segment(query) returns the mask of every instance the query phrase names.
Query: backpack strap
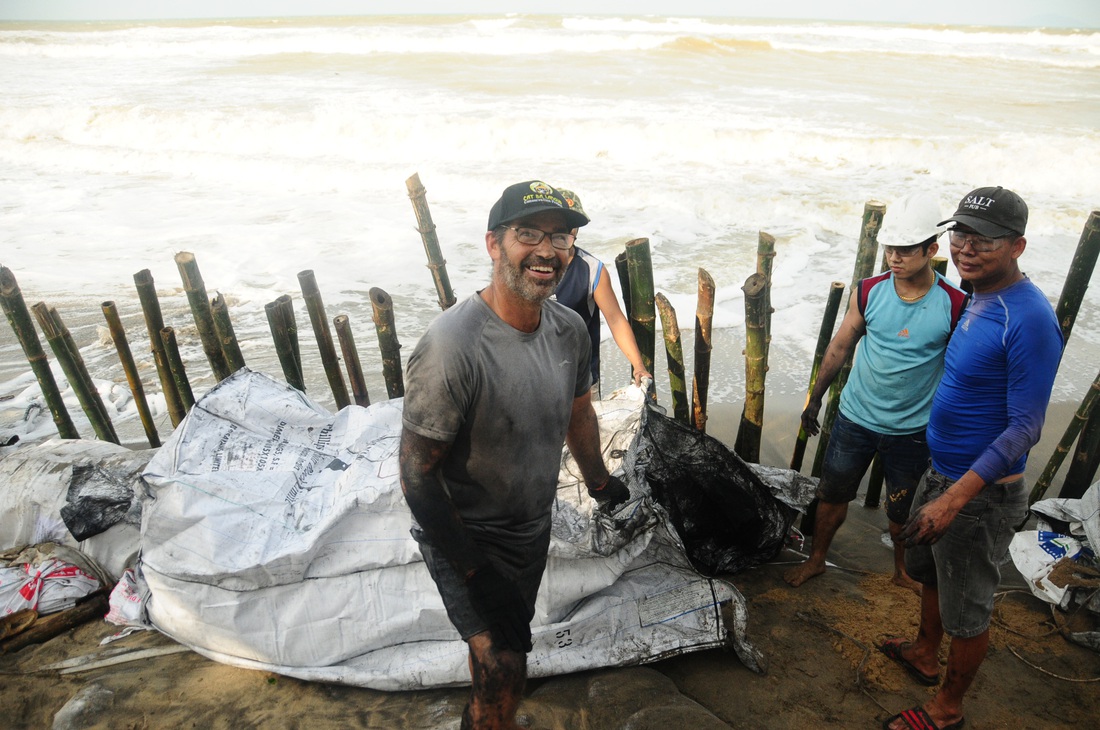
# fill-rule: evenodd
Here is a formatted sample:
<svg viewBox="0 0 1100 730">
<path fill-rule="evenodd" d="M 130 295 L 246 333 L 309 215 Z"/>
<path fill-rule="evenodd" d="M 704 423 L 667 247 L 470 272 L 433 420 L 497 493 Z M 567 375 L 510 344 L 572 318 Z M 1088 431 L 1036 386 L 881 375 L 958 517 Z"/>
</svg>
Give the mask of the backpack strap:
<svg viewBox="0 0 1100 730">
<path fill-rule="evenodd" d="M 860 280 L 857 289 L 857 302 L 858 310 L 862 316 L 866 316 L 866 306 L 871 290 L 877 285 L 885 281 L 889 280 L 891 272 L 888 271 L 878 275 Z"/>
</svg>

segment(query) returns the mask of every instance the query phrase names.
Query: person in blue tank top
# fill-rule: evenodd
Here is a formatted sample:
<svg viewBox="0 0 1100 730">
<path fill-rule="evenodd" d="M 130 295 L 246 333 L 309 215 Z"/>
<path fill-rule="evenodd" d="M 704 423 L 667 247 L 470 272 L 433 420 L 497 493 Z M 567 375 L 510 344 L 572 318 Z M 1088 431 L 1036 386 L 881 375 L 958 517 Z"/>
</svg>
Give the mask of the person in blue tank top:
<svg viewBox="0 0 1100 730">
<path fill-rule="evenodd" d="M 916 193 L 890 206 L 880 236 L 889 270 L 861 281 L 851 296 L 847 313 L 824 355 L 815 385 L 802 416 L 802 427 L 813 436 L 819 432 L 818 416 L 823 399 L 841 368 L 859 345 L 848 381 L 842 391 L 837 417 L 830 433 L 818 489 L 810 554 L 806 561 L 786 571 L 783 578 L 794 587 L 826 571 L 826 554 L 875 455 L 881 456 L 886 484 L 885 508 L 891 536 L 898 536 L 908 516 L 912 498 L 929 461 L 925 430 L 934 391 L 942 375 L 944 353 L 955 322 L 964 305 L 966 294 L 932 270 L 931 260 L 938 250 L 940 206 L 932 196 Z M 919 593 L 919 585 L 907 575 L 904 565 L 904 546 L 895 542 L 893 583 Z"/>
<path fill-rule="evenodd" d="M 628 320 L 622 312 L 603 263 L 597 258 L 580 247 L 574 246 L 571 258 L 565 273 L 554 294 L 556 300 L 579 314 L 585 322 L 591 341 L 591 351 L 592 397 L 600 399 L 600 369 L 601 313 L 606 321 L 616 343 L 631 365 L 633 383 L 640 386 L 642 378 L 652 378 L 645 365 Z M 559 189 L 570 209 L 584 214 L 579 197 L 571 191 Z"/>
<path fill-rule="evenodd" d="M 951 638 L 944 681 L 932 699 L 887 719 L 886 728 L 957 728 L 963 725 L 962 701 L 986 655 L 994 597 L 1011 538 L 1028 516 L 1028 492 L 1023 476 L 1028 452 L 1039 438 L 1064 343 L 1060 327 L 1049 301 L 1019 268 L 1018 260 L 1026 246 L 1027 206 L 1018 195 L 1001 187 L 984 187 L 965 195 L 949 222 L 950 253 L 961 278 L 973 286 L 973 300 L 960 321 L 946 352 L 944 376 L 934 396 L 927 433 L 932 465 L 916 494 L 910 518 L 899 536 L 907 545 L 906 566 L 910 575 L 922 584 L 920 624 L 915 640 L 890 639 L 879 648 L 925 685 L 940 683 L 939 648 L 945 633 Z"/>
</svg>

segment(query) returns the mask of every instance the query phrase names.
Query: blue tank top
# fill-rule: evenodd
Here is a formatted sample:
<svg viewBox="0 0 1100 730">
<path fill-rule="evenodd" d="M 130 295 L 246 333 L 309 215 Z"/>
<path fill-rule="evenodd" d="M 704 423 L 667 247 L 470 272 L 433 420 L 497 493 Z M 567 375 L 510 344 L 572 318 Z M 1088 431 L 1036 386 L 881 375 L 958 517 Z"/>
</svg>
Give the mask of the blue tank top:
<svg viewBox="0 0 1100 730">
<path fill-rule="evenodd" d="M 578 313 L 584 321 L 591 340 L 591 370 L 593 383 L 599 382 L 600 362 L 601 317 L 593 295 L 604 271 L 604 266 L 601 261 L 583 249 L 576 247 L 574 257 L 555 291 L 554 298 L 560 303 Z"/>
<path fill-rule="evenodd" d="M 866 322 L 866 330 L 858 345 L 851 374 L 841 394 L 840 409 L 845 416 L 863 427 L 882 434 L 897 435 L 919 432 L 926 427 L 935 390 L 943 374 L 944 353 L 955 322 L 967 295 L 938 274 L 927 294 L 917 302 L 905 302 L 896 294 L 891 271 L 861 281 L 857 301 Z"/>
</svg>

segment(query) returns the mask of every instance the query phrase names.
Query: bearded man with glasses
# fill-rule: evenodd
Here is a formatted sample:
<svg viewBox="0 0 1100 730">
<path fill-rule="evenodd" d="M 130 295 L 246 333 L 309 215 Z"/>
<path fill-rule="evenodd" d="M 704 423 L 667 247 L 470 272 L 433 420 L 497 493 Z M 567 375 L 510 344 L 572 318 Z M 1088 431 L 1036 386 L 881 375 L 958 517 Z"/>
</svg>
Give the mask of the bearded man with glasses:
<svg viewBox="0 0 1100 730">
<path fill-rule="evenodd" d="M 463 714 L 461 728 L 513 728 L 526 679 L 526 653 L 532 649 L 531 623 L 550 541 L 551 510 L 556 491 L 564 441 L 575 458 L 591 496 L 602 509 L 613 512 L 631 497 L 625 484 L 607 471 L 601 452 L 597 418 L 591 402 L 590 340 L 578 314 L 550 299 L 563 274 L 575 237 L 572 231 L 590 221 L 584 213 L 569 207 L 560 191 L 540 180 L 509 185 L 490 211 L 485 242 L 493 267 L 490 285 L 436 317 L 416 346 L 407 367 L 400 455 L 401 485 L 415 522 L 412 532 L 453 624 L 468 647 L 472 694 Z"/>
<path fill-rule="evenodd" d="M 927 432 L 932 464 L 916 495 L 911 516 L 898 538 L 905 541 L 907 573 L 922 584 L 920 625 L 914 642 L 893 638 L 879 648 L 915 677 L 939 678 L 939 649 L 944 633 L 951 638 L 944 681 L 930 701 L 887 719 L 885 728 L 957 728 L 963 725 L 962 701 L 987 653 L 994 594 L 1013 533 L 1026 521 L 1028 492 L 1023 476 L 1029 450 L 1039 439 L 1063 346 L 1062 332 L 1047 297 L 1019 269 L 1018 260 L 1026 248 L 1027 205 L 1017 194 L 1001 187 L 983 187 L 964 196 L 954 215 L 941 224 L 954 223 L 948 234 L 952 258 L 961 278 L 972 286 L 973 297 L 946 350 L 944 375 L 934 397 Z"/>
</svg>

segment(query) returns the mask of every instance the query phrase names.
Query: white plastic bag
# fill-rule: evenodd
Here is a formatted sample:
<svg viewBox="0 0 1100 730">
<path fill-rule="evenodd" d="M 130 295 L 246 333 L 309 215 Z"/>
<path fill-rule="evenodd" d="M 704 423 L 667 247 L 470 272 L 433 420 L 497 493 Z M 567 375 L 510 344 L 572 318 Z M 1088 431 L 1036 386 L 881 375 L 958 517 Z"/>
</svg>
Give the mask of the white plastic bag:
<svg viewBox="0 0 1100 730">
<path fill-rule="evenodd" d="M 43 615 L 62 611 L 72 606 L 80 599 L 98 588 L 100 584 L 96 578 L 75 565 L 51 558 L 37 564 L 30 563 L 0 569 L 0 613 L 6 615 L 24 609 L 32 609 Z"/>
</svg>

